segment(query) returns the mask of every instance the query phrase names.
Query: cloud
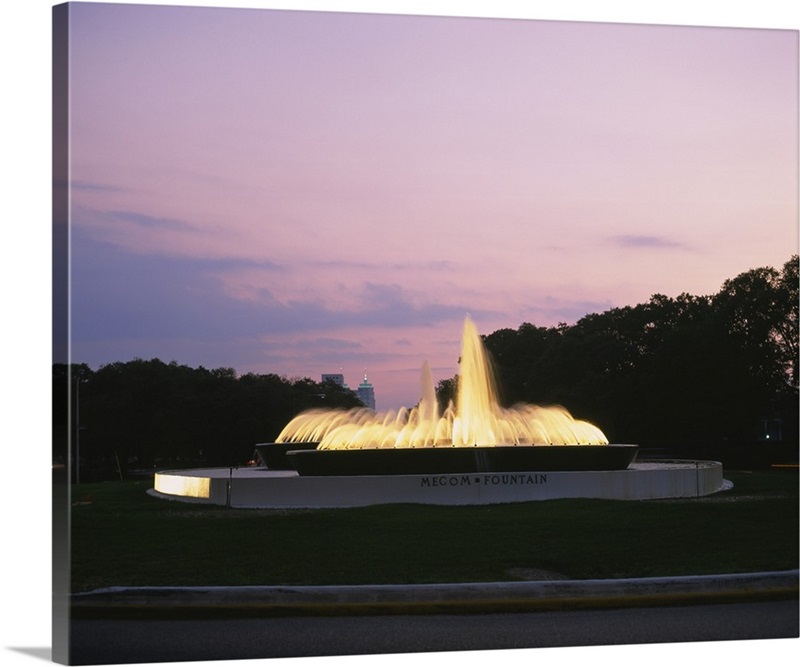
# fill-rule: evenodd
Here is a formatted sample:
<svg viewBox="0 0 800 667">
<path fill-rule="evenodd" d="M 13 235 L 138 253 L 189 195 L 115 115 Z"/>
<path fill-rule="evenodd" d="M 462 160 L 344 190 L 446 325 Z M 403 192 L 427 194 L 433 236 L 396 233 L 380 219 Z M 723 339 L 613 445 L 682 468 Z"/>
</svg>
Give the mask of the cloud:
<svg viewBox="0 0 800 667">
<path fill-rule="evenodd" d="M 77 181 L 73 180 L 68 183 L 64 182 L 59 183 L 59 185 L 76 190 L 90 192 L 124 192 L 128 190 L 126 188 L 88 181 Z"/>
<path fill-rule="evenodd" d="M 442 321 L 461 321 L 469 310 L 474 317 L 479 319 L 497 315 L 491 311 L 470 307 L 466 304 L 445 302 L 441 300 L 420 302 L 418 298 L 413 298 L 406 289 L 397 284 L 381 284 L 368 282 L 363 285 L 362 298 L 363 306 L 355 318 L 362 324 L 395 327 L 403 327 L 411 325 L 432 325 Z"/>
<path fill-rule="evenodd" d="M 189 342 L 265 336 L 311 334 L 315 332 L 330 332 L 357 327 L 401 329 L 411 326 L 431 326 L 443 321 L 461 321 L 467 306 L 417 298 L 399 285 L 365 282 L 350 287 L 354 297 L 351 305 L 341 306 L 316 294 L 284 300 L 280 297 L 281 280 L 296 267 L 255 259 L 171 257 L 163 255 L 134 253 L 114 244 L 99 242 L 78 228 L 73 230 L 72 245 L 71 308 L 73 341 L 149 340 L 183 338 Z M 273 272 L 275 277 L 256 292 L 255 298 L 238 298 L 230 293 L 223 280 L 227 272 L 253 267 Z M 308 276 L 308 285 L 314 285 L 314 277 Z M 472 308 L 473 313 L 483 317 L 483 312 Z"/>
<path fill-rule="evenodd" d="M 521 315 L 524 320 L 538 326 L 553 326 L 559 322 L 574 323 L 589 313 L 595 313 L 604 312 L 614 306 L 609 300 L 600 301 L 567 299 L 547 294 L 544 298 L 538 300 L 537 304 L 522 310 Z"/>
<path fill-rule="evenodd" d="M 195 229 L 195 226 L 183 220 L 151 216 L 139 213 L 128 211 L 109 211 L 106 215 L 113 220 L 126 223 L 131 223 L 137 226 L 147 228 L 155 228 L 175 230 L 190 230 Z"/>
<path fill-rule="evenodd" d="M 453 262 L 446 260 L 418 261 L 393 262 L 341 260 L 330 260 L 328 261 L 314 261 L 313 266 L 319 268 L 353 271 L 358 270 L 378 270 L 383 272 L 387 270 L 402 271 L 421 271 L 444 272 L 451 272 L 457 267 Z"/>
<path fill-rule="evenodd" d="M 613 245 L 624 248 L 647 249 L 663 249 L 665 250 L 686 248 L 685 244 L 661 236 L 641 235 L 616 235 L 608 238 L 608 241 Z"/>
<path fill-rule="evenodd" d="M 303 345 L 309 345 L 331 349 L 346 350 L 356 350 L 361 348 L 361 345 L 350 340 L 328 337 L 319 337 L 319 338 L 303 341 Z"/>
</svg>

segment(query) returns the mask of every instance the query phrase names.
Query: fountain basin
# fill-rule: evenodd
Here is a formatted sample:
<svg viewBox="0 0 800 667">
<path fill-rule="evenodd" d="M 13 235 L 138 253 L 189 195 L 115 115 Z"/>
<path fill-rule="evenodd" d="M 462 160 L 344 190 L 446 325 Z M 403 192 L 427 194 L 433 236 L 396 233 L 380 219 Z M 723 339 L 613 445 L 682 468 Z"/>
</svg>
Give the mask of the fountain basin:
<svg viewBox="0 0 800 667">
<path fill-rule="evenodd" d="M 259 457 L 265 466 L 272 470 L 295 470 L 291 462 L 286 456 L 289 451 L 300 450 L 313 450 L 318 446 L 318 442 L 301 442 L 297 443 L 287 442 L 282 443 L 264 443 L 256 444 L 255 447 Z"/>
<path fill-rule="evenodd" d="M 563 445 L 447 447 L 323 450 L 306 448 L 286 450 L 285 457 L 300 476 L 326 476 L 440 474 L 537 471 L 597 471 L 624 470 L 633 462 L 638 451 L 638 445 L 623 444 L 619 445 Z"/>
<path fill-rule="evenodd" d="M 265 467 L 228 468 L 162 471 L 156 474 L 151 494 L 165 499 L 242 508 L 331 508 L 403 503 L 427 505 L 483 505 L 571 498 L 596 498 L 622 500 L 638 500 L 676 498 L 697 498 L 716 493 L 732 486 L 723 477 L 722 465 L 718 462 L 681 460 L 633 462 L 624 470 L 586 471 L 457 473 L 425 474 L 302 476 L 295 471 L 270 470 Z"/>
</svg>

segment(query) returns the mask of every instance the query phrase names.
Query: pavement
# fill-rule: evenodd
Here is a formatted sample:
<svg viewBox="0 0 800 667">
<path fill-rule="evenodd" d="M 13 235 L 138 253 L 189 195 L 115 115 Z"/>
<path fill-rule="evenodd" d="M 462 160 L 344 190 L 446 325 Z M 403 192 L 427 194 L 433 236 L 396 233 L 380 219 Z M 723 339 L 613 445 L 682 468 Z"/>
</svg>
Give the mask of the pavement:
<svg viewBox="0 0 800 667">
<path fill-rule="evenodd" d="M 289 615 L 293 614 L 340 615 L 394 613 L 473 613 L 702 604 L 785 599 L 797 599 L 800 588 L 800 569 L 784 571 L 713 575 L 591 580 L 563 580 L 403 585 L 183 587 L 111 587 L 71 595 L 70 600 L 71 612 L 77 616 L 158 615 L 181 616 L 199 614 Z"/>
</svg>

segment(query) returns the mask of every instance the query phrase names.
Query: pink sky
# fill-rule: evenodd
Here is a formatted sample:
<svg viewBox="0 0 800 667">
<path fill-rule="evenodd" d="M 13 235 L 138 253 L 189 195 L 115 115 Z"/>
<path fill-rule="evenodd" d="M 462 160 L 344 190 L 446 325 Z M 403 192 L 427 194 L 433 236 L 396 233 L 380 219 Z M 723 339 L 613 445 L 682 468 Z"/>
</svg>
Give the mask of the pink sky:
<svg viewBox="0 0 800 667">
<path fill-rule="evenodd" d="M 428 359 L 436 381 L 456 374 L 462 322 L 469 313 L 482 333 L 527 322 L 540 326 L 574 322 L 587 313 L 645 301 L 653 294 L 711 294 L 727 279 L 756 266 L 781 266 L 797 248 L 797 31 L 711 28 L 284 11 L 79 4 L 73 7 L 71 34 L 73 300 L 72 359 L 92 366 L 136 357 L 317 379 L 325 372 L 342 372 L 354 388 L 367 368 L 381 410 L 417 403 L 419 368 Z"/>
</svg>

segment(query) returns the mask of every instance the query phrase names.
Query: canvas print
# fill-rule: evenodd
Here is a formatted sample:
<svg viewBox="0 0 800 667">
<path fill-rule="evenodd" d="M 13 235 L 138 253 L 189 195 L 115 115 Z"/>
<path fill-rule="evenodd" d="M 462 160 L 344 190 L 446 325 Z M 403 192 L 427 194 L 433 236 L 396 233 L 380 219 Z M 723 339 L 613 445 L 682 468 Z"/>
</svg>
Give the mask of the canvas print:
<svg viewBox="0 0 800 667">
<path fill-rule="evenodd" d="M 378 13 L 70 2 L 53 7 L 53 660 L 75 665 L 404 654 L 798 638 L 798 32 L 794 30 L 405 15 Z"/>
</svg>

